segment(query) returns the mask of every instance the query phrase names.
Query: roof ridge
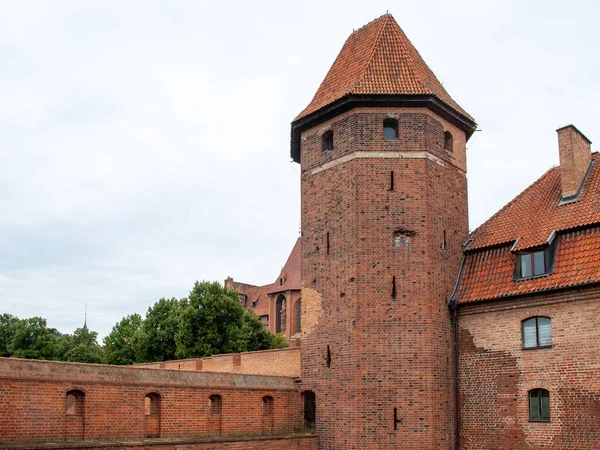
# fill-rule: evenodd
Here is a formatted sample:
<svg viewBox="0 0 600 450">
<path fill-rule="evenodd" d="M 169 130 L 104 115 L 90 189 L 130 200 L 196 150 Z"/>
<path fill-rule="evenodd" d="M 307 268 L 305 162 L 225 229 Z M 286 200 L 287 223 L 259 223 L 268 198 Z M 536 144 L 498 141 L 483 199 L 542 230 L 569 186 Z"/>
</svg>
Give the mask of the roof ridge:
<svg viewBox="0 0 600 450">
<path fill-rule="evenodd" d="M 400 47 L 407 62 L 408 69 L 410 69 L 413 80 L 418 82 L 420 86 L 423 91 L 428 91 L 437 98 L 439 97 L 430 87 L 426 86 L 421 77 L 417 73 L 415 69 L 415 62 L 411 56 L 411 52 L 406 49 L 403 44 Z M 397 23 L 398 22 L 393 21 L 396 25 L 396 27 L 392 27 L 400 42 L 404 43 L 404 39 L 402 39 L 402 36 L 398 36 L 399 32 L 409 41 L 417 55 L 418 55 L 427 67 L 429 67 L 427 63 L 407 36 Z M 442 99 L 439 100 L 443 101 Z"/>
<path fill-rule="evenodd" d="M 485 221 L 473 230 L 469 235 L 469 237 L 473 237 L 478 232 L 485 226 L 498 216 L 513 204 L 519 199 L 523 197 L 525 194 L 536 186 L 553 171 L 559 168 L 558 166 L 554 166 L 550 168 L 536 180 L 532 183 L 526 187 L 518 194 L 495 213 L 491 216 Z M 482 247 L 475 246 L 474 249 L 484 248 L 488 246 L 480 246 Z"/>
<path fill-rule="evenodd" d="M 353 34 L 367 27 L 373 23 L 377 21 L 386 16 L 392 16 L 390 13 L 386 12 L 386 13 L 379 16 L 373 19 L 367 23 L 356 29 L 353 29 Z"/>
<path fill-rule="evenodd" d="M 352 84 L 348 90 L 350 94 L 363 79 L 367 71 L 371 65 L 378 47 L 377 43 L 379 43 L 384 30 L 389 22 L 390 17 L 391 15 L 386 13 L 370 22 L 359 29 L 365 28 L 373 24 L 379 20 L 385 19 L 376 37 L 373 41 L 373 45 L 371 50 L 370 55 L 360 73 L 353 84 Z"/>
</svg>

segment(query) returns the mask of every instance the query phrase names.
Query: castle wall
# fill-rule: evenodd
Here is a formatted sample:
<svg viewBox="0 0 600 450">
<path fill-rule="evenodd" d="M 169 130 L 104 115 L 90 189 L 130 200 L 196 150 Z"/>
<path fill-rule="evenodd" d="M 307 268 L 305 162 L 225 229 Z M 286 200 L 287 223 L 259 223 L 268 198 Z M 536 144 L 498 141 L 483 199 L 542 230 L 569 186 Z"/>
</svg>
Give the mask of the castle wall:
<svg viewBox="0 0 600 450">
<path fill-rule="evenodd" d="M 218 449 L 235 450 L 318 450 L 318 440 L 316 435 L 304 435 L 257 437 L 247 437 L 239 436 L 235 438 L 222 438 L 216 439 L 212 438 L 192 439 L 163 439 L 148 441 L 131 440 L 115 442 L 104 441 L 90 442 L 77 442 L 69 443 L 63 442 L 54 444 L 50 443 L 25 445 L 19 445 L 19 450 L 63 449 L 97 450 L 114 448 L 120 450 L 148 449 L 159 450 L 214 450 Z"/>
<path fill-rule="evenodd" d="M 202 372 L 147 369 L 142 368 L 53 362 L 0 358 L 0 442 L 55 441 L 74 439 L 94 440 L 156 436 L 174 438 L 225 435 L 287 434 L 301 427 L 299 411 L 299 395 L 293 378 Z M 147 405 L 146 394 L 152 394 L 159 401 L 151 406 Z M 272 397 L 268 408 L 263 400 L 265 396 Z M 220 395 L 220 401 L 211 401 L 210 396 Z M 74 397 L 68 399 L 68 393 L 75 393 Z"/>
<path fill-rule="evenodd" d="M 134 366 L 153 369 L 188 370 L 193 371 L 218 372 L 259 375 L 294 377 L 300 377 L 300 359 L 301 355 L 300 348 L 287 348 L 280 349 L 217 355 L 211 357 L 138 364 Z"/>
<path fill-rule="evenodd" d="M 464 161 L 464 133 L 456 137 L 454 155 L 444 151 L 445 122 L 416 108 L 357 108 L 302 134 L 302 251 L 303 305 L 302 388 L 316 393 L 317 426 L 321 448 L 365 448 L 450 449 L 454 444 L 454 364 L 451 322 L 447 302 L 459 272 L 461 247 L 467 236 L 467 206 L 465 173 L 454 161 Z M 398 119 L 398 140 L 385 141 L 382 135 L 384 118 Z M 330 128 L 334 133 L 334 151 L 322 152 L 321 135 Z M 394 187 L 391 191 L 391 170 L 394 174 Z"/>
<path fill-rule="evenodd" d="M 459 363 L 460 375 L 459 382 L 461 413 L 461 449 L 503 450 L 509 448 L 513 450 L 545 448 L 560 449 L 600 449 L 600 343 L 597 338 L 600 327 L 600 287 L 576 288 L 554 293 L 547 293 L 459 307 Z M 546 316 L 552 320 L 552 348 L 523 349 L 521 324 L 523 320 L 533 316 Z M 533 422 L 529 420 L 528 391 L 537 388 L 548 389 L 550 400 L 550 422 Z"/>
</svg>

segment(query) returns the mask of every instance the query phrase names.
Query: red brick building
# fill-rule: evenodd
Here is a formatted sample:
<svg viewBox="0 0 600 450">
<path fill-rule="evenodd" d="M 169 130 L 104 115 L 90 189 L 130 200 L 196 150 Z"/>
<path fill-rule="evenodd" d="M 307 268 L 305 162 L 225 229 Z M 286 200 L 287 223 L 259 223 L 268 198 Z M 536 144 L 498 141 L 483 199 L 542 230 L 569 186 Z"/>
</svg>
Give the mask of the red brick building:
<svg viewBox="0 0 600 450">
<path fill-rule="evenodd" d="M 282 333 L 288 341 L 296 342 L 299 338 L 301 330 L 301 239 L 298 238 L 286 262 L 277 278 L 272 284 L 257 286 L 234 281 L 230 276 L 225 281 L 223 286 L 236 290 L 242 305 L 256 313 L 265 327 L 272 333 Z"/>
<path fill-rule="evenodd" d="M 19 448 L 92 448 L 381 449 L 465 449 L 469 450 L 600 449 L 600 155 L 591 152 L 590 141 L 572 125 L 558 130 L 560 167 L 553 168 L 471 234 L 467 232 L 466 143 L 476 127 L 474 119 L 451 98 L 392 17 L 387 14 L 351 34 L 311 102 L 292 122 L 292 158 L 301 165 L 302 234 L 275 283 L 258 287 L 226 280 L 225 285 L 237 289 L 242 303 L 262 317 L 269 329 L 302 341 L 298 348 L 124 367 L 0 359 L 0 442 L 32 443 Z M 86 443 L 64 444 L 74 438 Z"/>
<path fill-rule="evenodd" d="M 572 125 L 557 130 L 561 165 L 550 170 L 471 234 L 464 250 L 465 257 L 458 287 L 452 301 L 458 323 L 460 419 L 462 448 L 511 448 L 596 449 L 600 448 L 600 297 L 600 155 L 591 153 L 590 141 Z"/>
</svg>

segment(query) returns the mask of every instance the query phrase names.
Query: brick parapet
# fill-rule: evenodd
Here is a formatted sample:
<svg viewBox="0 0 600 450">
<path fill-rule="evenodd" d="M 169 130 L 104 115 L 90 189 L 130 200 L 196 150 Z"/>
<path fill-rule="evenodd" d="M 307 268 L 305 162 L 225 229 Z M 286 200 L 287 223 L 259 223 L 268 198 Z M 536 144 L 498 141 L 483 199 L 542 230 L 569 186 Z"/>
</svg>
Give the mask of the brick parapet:
<svg viewBox="0 0 600 450">
<path fill-rule="evenodd" d="M 242 374 L 271 376 L 300 377 L 300 366 L 301 348 L 296 348 L 277 349 L 231 354 L 225 354 L 202 358 L 138 364 L 134 366 L 152 369 L 163 369 Z M 234 362 L 239 358 L 239 366 Z"/>
<path fill-rule="evenodd" d="M 288 433 L 302 427 L 298 406 L 299 396 L 294 378 L 266 376 L 167 370 L 0 358 L 0 442 L 51 442 L 64 440 L 139 439 L 149 435 L 169 438 L 200 437 L 210 435 L 222 436 Z M 147 394 L 159 394 L 159 399 L 149 417 L 145 404 Z M 75 408 L 69 408 L 68 393 L 76 391 Z M 217 408 L 210 397 L 220 395 Z M 271 407 L 265 408 L 265 397 L 270 397 Z"/>
</svg>

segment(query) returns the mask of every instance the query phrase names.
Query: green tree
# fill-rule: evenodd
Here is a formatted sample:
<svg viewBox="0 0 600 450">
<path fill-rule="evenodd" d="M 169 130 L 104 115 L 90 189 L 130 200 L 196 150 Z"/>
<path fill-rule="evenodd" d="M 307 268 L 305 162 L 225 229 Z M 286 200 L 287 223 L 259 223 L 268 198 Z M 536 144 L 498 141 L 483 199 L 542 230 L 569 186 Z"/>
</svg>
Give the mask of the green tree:
<svg viewBox="0 0 600 450">
<path fill-rule="evenodd" d="M 259 319 L 254 313 L 243 308 L 235 291 L 226 289 L 216 282 L 196 282 L 188 298 L 180 301 L 179 326 L 175 334 L 176 358 L 189 358 L 210 356 L 214 354 L 261 350 L 272 348 L 280 348 L 288 345 L 285 341 L 265 330 Z"/>
<path fill-rule="evenodd" d="M 50 360 L 57 359 L 57 344 L 61 334 L 56 330 L 47 327 L 46 319 L 39 317 L 33 317 L 27 319 L 19 320 L 16 326 L 15 331 L 8 347 L 9 352 L 12 357 L 33 359 L 43 359 Z"/>
<path fill-rule="evenodd" d="M 87 363 L 102 363 L 104 358 L 104 353 L 103 348 L 98 345 L 97 340 L 98 332 L 90 331 L 86 326 L 75 330 L 72 336 L 68 335 L 69 345 L 63 356 L 64 361 Z M 65 335 L 63 339 L 67 340 Z"/>
<path fill-rule="evenodd" d="M 242 331 L 242 338 L 244 342 L 244 351 L 253 351 L 277 348 L 283 348 L 288 347 L 287 341 L 283 338 L 282 334 L 273 334 L 266 330 L 262 324 L 259 317 L 254 312 L 246 309 L 243 316 Z"/>
<path fill-rule="evenodd" d="M 6 313 L 0 315 L 0 357 L 7 357 L 12 356 L 8 348 L 13 337 L 15 333 L 19 319 L 16 317 Z"/>
<path fill-rule="evenodd" d="M 162 298 L 148 309 L 146 316 L 142 324 L 139 337 L 139 345 L 141 353 L 141 359 L 145 362 L 163 361 L 176 359 L 176 344 L 175 337 L 180 319 L 181 303 L 178 299 L 174 298 L 169 300 Z"/>
<path fill-rule="evenodd" d="M 221 353 L 230 353 L 244 351 L 245 347 L 242 335 L 242 330 L 244 310 L 235 291 L 226 289 L 216 282 L 196 282 L 187 300 L 182 302 L 180 325 L 175 337 L 176 343 L 176 354 L 178 358 L 184 358 L 203 357 Z"/>
<path fill-rule="evenodd" d="M 116 323 L 109 335 L 104 338 L 105 362 L 108 364 L 113 364 L 124 365 L 142 362 L 139 345 L 140 337 L 140 330 L 142 323 L 142 318 L 138 313 L 124 317 L 121 321 Z"/>
</svg>

